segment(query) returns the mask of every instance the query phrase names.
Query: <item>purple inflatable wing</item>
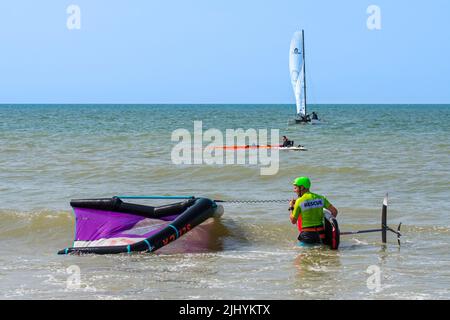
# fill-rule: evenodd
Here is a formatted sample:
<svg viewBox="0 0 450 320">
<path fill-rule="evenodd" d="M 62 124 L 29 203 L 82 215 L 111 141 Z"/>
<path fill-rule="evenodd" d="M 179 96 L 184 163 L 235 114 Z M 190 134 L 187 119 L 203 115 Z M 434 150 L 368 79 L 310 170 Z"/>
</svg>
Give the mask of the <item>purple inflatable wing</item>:
<svg viewBox="0 0 450 320">
<path fill-rule="evenodd" d="M 71 206 L 73 207 L 76 221 L 75 236 L 73 247 L 60 250 L 58 254 L 66 254 L 74 252 L 83 253 L 109 254 L 138 251 L 148 251 L 152 252 L 161 248 L 176 240 L 207 220 L 217 214 L 217 205 L 211 199 L 189 197 L 184 201 L 155 207 L 144 205 L 124 202 L 118 197 L 111 198 L 71 200 Z"/>
<path fill-rule="evenodd" d="M 95 247 L 112 246 L 129 245 L 143 240 L 158 232 L 164 228 L 178 216 L 176 215 L 163 217 L 161 220 L 148 218 L 141 216 L 127 213 L 107 211 L 84 208 L 74 208 L 76 223 L 75 238 L 73 246 L 77 248 L 84 247 Z"/>
</svg>

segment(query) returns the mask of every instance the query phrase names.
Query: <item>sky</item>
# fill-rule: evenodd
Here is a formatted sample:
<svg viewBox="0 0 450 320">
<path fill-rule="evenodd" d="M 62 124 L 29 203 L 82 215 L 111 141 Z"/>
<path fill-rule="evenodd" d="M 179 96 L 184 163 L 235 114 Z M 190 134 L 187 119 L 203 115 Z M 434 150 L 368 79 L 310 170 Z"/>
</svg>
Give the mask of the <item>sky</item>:
<svg viewBox="0 0 450 320">
<path fill-rule="evenodd" d="M 295 31 L 305 29 L 307 86 L 309 103 L 418 103 L 450 103 L 450 0 L 419 1 L 415 0 L 313 0 L 259 0 L 108 0 L 2 0 L 0 4 L 0 103 L 197 103 L 255 103 L 280 104 L 295 103 L 289 72 L 289 45 Z M 372 16 L 366 9 L 375 4 L 380 10 L 379 29 L 368 29 L 367 22 Z M 68 21 L 73 23 L 73 14 L 66 11 L 71 4 L 79 7 L 79 29 L 68 28 Z"/>
</svg>

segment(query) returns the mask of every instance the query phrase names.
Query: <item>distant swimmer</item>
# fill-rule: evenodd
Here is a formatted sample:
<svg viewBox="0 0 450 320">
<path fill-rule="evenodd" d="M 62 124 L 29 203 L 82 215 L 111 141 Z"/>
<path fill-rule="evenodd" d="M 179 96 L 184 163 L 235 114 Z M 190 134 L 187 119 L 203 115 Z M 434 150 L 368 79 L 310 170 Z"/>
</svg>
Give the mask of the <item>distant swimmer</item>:
<svg viewBox="0 0 450 320">
<path fill-rule="evenodd" d="M 290 201 L 289 211 L 291 212 L 290 216 L 291 224 L 297 224 L 299 232 L 298 240 L 302 243 L 309 244 L 322 243 L 322 239 L 325 239 L 323 220 L 324 222 L 324 208 L 328 209 L 335 218 L 338 213 L 337 209 L 327 200 L 327 198 L 321 195 L 310 192 L 311 183 L 309 177 L 298 177 L 293 181 L 294 191 L 297 194 L 298 198 Z"/>
<path fill-rule="evenodd" d="M 312 112 L 312 120 L 319 120 L 318 116 L 317 116 L 316 112 Z"/>
</svg>

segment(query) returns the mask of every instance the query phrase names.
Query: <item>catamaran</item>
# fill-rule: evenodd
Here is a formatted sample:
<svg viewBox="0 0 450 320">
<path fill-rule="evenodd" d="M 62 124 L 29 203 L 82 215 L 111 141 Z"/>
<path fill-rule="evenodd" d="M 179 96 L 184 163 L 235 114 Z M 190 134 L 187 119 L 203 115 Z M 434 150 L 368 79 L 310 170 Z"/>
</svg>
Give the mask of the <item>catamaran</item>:
<svg viewBox="0 0 450 320">
<path fill-rule="evenodd" d="M 288 121 L 288 125 L 297 124 L 318 124 L 320 121 L 314 112 L 312 117 L 307 114 L 306 89 L 305 51 L 304 38 L 304 30 L 301 32 L 295 32 L 290 45 L 289 60 L 289 64 L 291 83 L 293 87 L 296 103 L 296 114 L 295 118 Z"/>
</svg>

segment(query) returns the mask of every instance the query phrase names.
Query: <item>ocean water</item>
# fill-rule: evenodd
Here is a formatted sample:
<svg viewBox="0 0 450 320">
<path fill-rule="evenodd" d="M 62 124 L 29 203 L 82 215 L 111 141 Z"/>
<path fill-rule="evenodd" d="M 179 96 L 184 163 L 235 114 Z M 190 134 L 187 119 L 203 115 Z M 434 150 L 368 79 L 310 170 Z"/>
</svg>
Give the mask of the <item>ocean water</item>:
<svg viewBox="0 0 450 320">
<path fill-rule="evenodd" d="M 9 299 L 327 299 L 450 299 L 450 217 L 450 105 L 311 105 L 326 122 L 316 126 L 286 126 L 294 108 L 290 105 L 0 105 L 0 298 Z M 402 221 L 402 246 L 398 246 L 394 234 L 388 234 L 388 245 L 383 247 L 379 233 L 341 237 L 341 250 L 333 251 L 323 248 L 299 248 L 296 243 L 297 230 L 289 221 L 286 203 L 224 203 L 225 214 L 219 221 L 215 221 L 204 249 L 184 252 L 168 249 L 155 254 L 58 256 L 57 251 L 72 244 L 74 221 L 69 203 L 71 198 L 108 197 L 119 194 L 193 195 L 226 200 L 290 199 L 294 196 L 290 182 L 299 174 L 312 177 L 312 191 L 325 195 L 338 208 L 341 230 L 345 231 L 379 227 L 382 199 L 389 192 L 388 224 L 395 228 Z M 309 150 L 304 152 L 279 152 L 279 172 L 274 175 L 261 175 L 261 165 L 174 165 L 170 154 L 176 143 L 171 141 L 172 132 L 180 127 L 193 133 L 195 120 L 203 120 L 203 129 L 275 129 Z M 79 268 L 81 285 L 75 289 L 68 285 L 73 268 Z M 379 286 L 374 289 L 371 271 L 379 269 Z"/>
</svg>

